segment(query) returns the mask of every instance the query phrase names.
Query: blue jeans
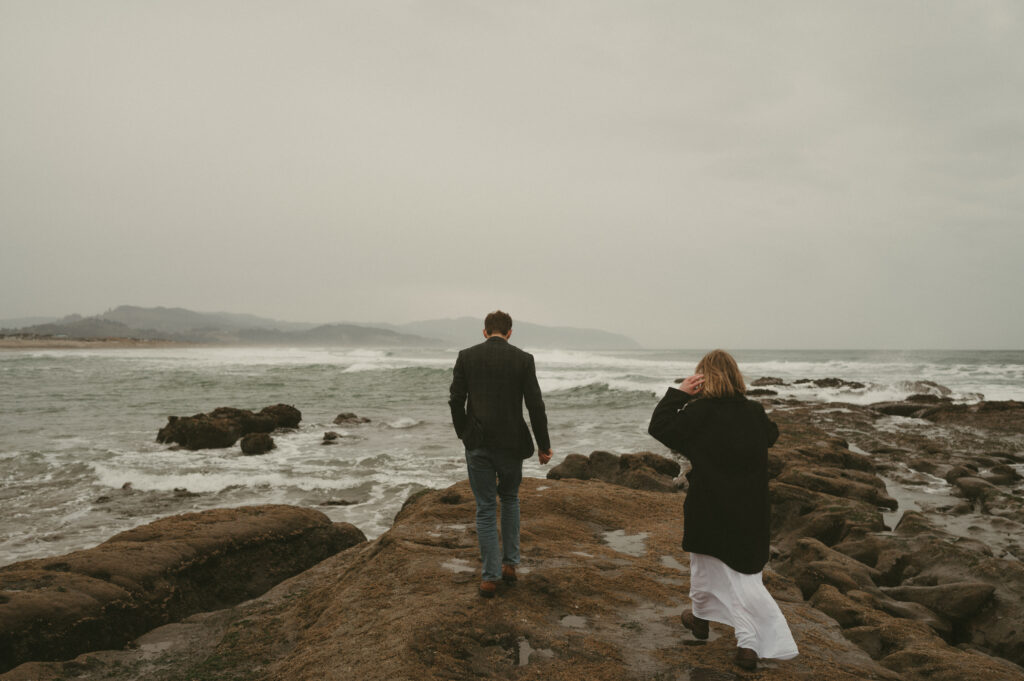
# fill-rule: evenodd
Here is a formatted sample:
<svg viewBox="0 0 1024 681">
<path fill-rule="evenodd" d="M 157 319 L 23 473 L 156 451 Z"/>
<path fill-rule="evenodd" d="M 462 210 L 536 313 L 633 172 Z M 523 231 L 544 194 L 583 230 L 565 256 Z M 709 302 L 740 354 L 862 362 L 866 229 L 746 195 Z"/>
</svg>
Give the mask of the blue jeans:
<svg viewBox="0 0 1024 681">
<path fill-rule="evenodd" d="M 511 453 L 505 453 L 489 449 L 466 449 L 466 457 L 469 481 L 476 501 L 476 524 L 482 562 L 482 581 L 499 581 L 502 563 L 515 566 L 520 563 L 520 509 L 518 491 L 522 478 L 522 459 Z M 497 508 L 496 495 L 501 497 L 501 551 L 499 548 L 496 515 Z"/>
</svg>

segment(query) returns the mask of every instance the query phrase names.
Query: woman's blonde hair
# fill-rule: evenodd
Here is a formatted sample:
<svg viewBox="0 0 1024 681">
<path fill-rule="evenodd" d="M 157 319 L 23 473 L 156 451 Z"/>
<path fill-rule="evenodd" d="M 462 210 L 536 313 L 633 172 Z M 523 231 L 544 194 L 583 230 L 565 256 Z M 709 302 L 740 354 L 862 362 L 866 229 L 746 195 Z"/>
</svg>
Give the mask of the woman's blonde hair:
<svg viewBox="0 0 1024 681">
<path fill-rule="evenodd" d="M 727 352 L 719 348 L 708 353 L 701 359 L 696 368 L 696 373 L 703 374 L 704 381 L 701 395 L 708 397 L 727 397 L 741 395 L 745 395 L 746 389 L 744 379 L 734 358 Z"/>
</svg>

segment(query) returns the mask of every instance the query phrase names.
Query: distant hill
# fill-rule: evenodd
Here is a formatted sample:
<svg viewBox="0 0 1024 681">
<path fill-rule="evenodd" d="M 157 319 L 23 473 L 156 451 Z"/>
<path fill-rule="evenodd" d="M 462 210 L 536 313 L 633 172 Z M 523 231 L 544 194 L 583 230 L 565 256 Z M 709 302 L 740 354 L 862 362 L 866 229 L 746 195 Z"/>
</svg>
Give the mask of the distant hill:
<svg viewBox="0 0 1024 681">
<path fill-rule="evenodd" d="M 327 346 L 332 345 L 377 346 L 436 346 L 439 342 L 435 339 L 424 338 L 416 335 L 399 333 L 392 330 L 351 324 L 329 324 L 302 331 L 281 331 L 269 329 L 245 329 L 238 332 L 239 340 L 246 343 L 278 345 L 282 344 Z"/>
<path fill-rule="evenodd" d="M 636 341 L 626 336 L 596 329 L 546 326 L 513 320 L 513 337 L 514 344 L 526 349 L 533 348 L 594 350 L 636 349 L 642 347 Z M 414 322 L 401 325 L 377 324 L 382 327 L 405 333 L 410 333 L 440 339 L 449 347 L 464 347 L 482 339 L 483 319 L 469 317 Z"/>
<path fill-rule="evenodd" d="M 187 331 L 206 330 L 274 329 L 284 331 L 302 331 L 314 328 L 317 324 L 286 322 L 269 319 L 247 314 L 225 313 L 203 313 L 181 308 L 169 308 L 163 307 L 147 308 L 132 306 L 120 306 L 101 314 L 100 318 L 122 323 L 132 328 L 147 329 L 172 333 L 179 333 Z"/>
<path fill-rule="evenodd" d="M 82 339 L 111 338 L 143 338 L 165 340 L 170 340 L 169 335 L 151 330 L 133 329 L 121 323 L 96 317 L 81 318 L 77 314 L 55 322 L 28 326 L 18 329 L 18 333 L 46 336 L 58 336 Z"/>
<path fill-rule="evenodd" d="M 284 322 L 243 314 L 217 313 L 202 313 L 180 308 L 122 306 L 93 317 L 70 316 L 48 323 L 31 325 L 4 331 L 27 335 L 66 337 L 71 339 L 126 338 L 212 344 L 306 345 L 379 346 L 438 346 L 441 341 L 393 330 L 352 324 L 334 324 L 324 325 Z"/>
<path fill-rule="evenodd" d="M 482 320 L 470 317 L 423 321 L 400 325 L 340 323 L 319 325 L 310 323 L 283 322 L 246 314 L 198 312 L 182 308 L 121 306 L 95 316 L 70 315 L 61 319 L 2 329 L 6 333 L 65 337 L 73 339 L 130 338 L 191 343 L 276 345 L 464 347 L 481 340 Z M 513 342 L 524 348 L 543 348 L 597 350 L 633 349 L 641 347 L 636 341 L 625 336 L 595 329 L 547 326 L 516 321 L 513 327 Z"/>
</svg>

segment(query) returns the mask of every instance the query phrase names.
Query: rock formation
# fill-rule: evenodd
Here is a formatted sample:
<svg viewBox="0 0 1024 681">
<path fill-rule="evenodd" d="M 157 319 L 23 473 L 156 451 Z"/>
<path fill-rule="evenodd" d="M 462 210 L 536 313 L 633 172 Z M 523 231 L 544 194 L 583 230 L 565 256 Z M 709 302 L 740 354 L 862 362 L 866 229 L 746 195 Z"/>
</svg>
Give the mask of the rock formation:
<svg viewBox="0 0 1024 681">
<path fill-rule="evenodd" d="M 266 433 L 251 433 L 243 436 L 240 444 L 243 454 L 250 455 L 256 455 L 265 453 L 276 448 L 276 445 L 272 437 Z"/>
<path fill-rule="evenodd" d="M 560 463 L 552 468 L 546 476 L 550 479 L 579 479 L 584 480 L 595 479 L 635 489 L 669 492 L 674 492 L 685 486 L 685 480 L 676 482 L 675 478 L 680 474 L 681 468 L 677 462 L 663 456 L 647 452 L 619 455 L 603 451 L 594 451 L 588 457 L 578 454 L 570 454 Z"/>
<path fill-rule="evenodd" d="M 0 568 L 0 673 L 27 660 L 57 660 L 71 658 L 86 651 L 120 647 L 146 631 L 197 612 L 223 608 L 261 594 L 275 584 L 318 563 L 329 556 L 365 540 L 361 532 L 351 525 L 336 525 L 318 511 L 287 506 L 254 506 L 173 516 L 119 534 L 94 548 L 52 558 L 25 561 Z"/>
<path fill-rule="evenodd" d="M 371 419 L 365 417 L 361 417 L 351 412 L 344 412 L 336 416 L 333 423 L 337 425 L 357 425 L 371 422 Z"/>
<path fill-rule="evenodd" d="M 687 557 L 679 547 L 684 495 L 635 490 L 594 480 L 525 480 L 523 484 L 523 561 L 517 586 L 502 586 L 492 602 L 477 597 L 478 551 L 473 525 L 474 501 L 467 483 L 415 494 L 397 516 L 393 528 L 376 540 L 331 557 L 259 598 L 218 615 L 186 621 L 188 629 L 164 627 L 137 641 L 141 650 L 97 653 L 72 662 L 24 665 L 10 681 L 57 679 L 63 673 L 87 667 L 105 679 L 154 678 L 173 672 L 176 678 L 241 678 L 270 681 L 499 678 L 506 679 L 741 679 L 731 662 L 735 643 L 729 630 L 714 623 L 708 643 L 695 642 L 679 624 L 679 613 L 689 606 Z M 974 649 L 961 649 L 944 640 L 967 622 L 994 616 L 1009 634 L 1016 621 L 1007 611 L 989 612 L 1001 596 L 980 577 L 944 582 L 934 574 L 939 591 L 928 593 L 925 581 L 890 590 L 877 583 L 897 584 L 916 560 L 935 561 L 930 553 L 903 560 L 892 556 L 887 537 L 847 534 L 835 548 L 808 536 L 791 541 L 792 549 L 765 572 L 766 583 L 786 615 L 802 653 L 796 660 L 773 662 L 765 674 L 773 680 L 1020 681 L 1022 669 Z M 164 645 L 165 656 L 144 655 L 146 645 Z"/>
<path fill-rule="evenodd" d="M 257 413 L 248 410 L 225 407 L 218 408 L 207 414 L 198 414 L 188 417 L 169 416 L 167 425 L 158 432 L 157 443 L 175 443 L 191 450 L 232 447 L 242 436 L 252 433 L 269 433 L 280 428 L 296 428 L 301 420 L 301 412 L 293 406 L 281 404 L 266 407 Z"/>
</svg>

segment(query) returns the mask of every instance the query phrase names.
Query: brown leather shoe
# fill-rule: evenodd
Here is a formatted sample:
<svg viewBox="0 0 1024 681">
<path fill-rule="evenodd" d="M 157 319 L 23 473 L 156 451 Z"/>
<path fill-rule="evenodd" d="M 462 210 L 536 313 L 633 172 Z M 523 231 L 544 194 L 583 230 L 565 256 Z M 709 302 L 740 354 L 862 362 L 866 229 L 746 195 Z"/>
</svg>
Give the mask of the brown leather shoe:
<svg viewBox="0 0 1024 681">
<path fill-rule="evenodd" d="M 502 564 L 502 572 L 501 579 L 507 584 L 513 584 L 517 582 L 517 578 L 516 569 L 514 565 Z"/>
<path fill-rule="evenodd" d="M 479 588 L 479 595 L 485 598 L 494 598 L 497 588 L 497 582 L 491 581 L 482 581 Z"/>
<path fill-rule="evenodd" d="M 757 668 L 758 657 L 755 651 L 751 649 L 738 647 L 736 652 L 735 661 L 738 666 L 745 670 L 751 671 Z"/>
<path fill-rule="evenodd" d="M 684 627 L 691 631 L 694 637 L 700 640 L 706 640 L 709 636 L 709 621 L 694 616 L 692 611 L 686 611 L 681 614 L 681 621 Z"/>
</svg>

